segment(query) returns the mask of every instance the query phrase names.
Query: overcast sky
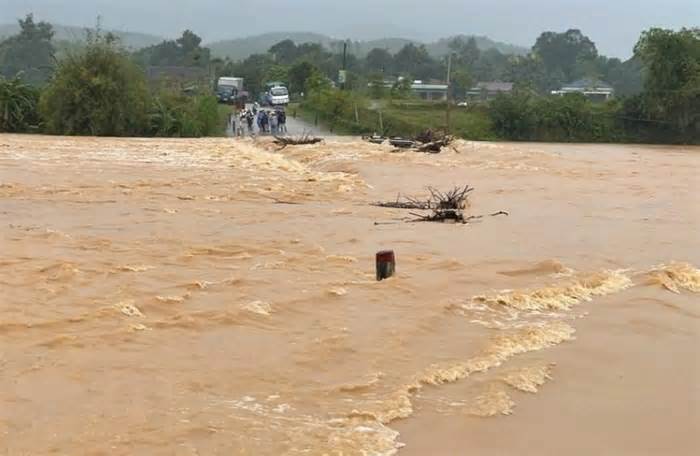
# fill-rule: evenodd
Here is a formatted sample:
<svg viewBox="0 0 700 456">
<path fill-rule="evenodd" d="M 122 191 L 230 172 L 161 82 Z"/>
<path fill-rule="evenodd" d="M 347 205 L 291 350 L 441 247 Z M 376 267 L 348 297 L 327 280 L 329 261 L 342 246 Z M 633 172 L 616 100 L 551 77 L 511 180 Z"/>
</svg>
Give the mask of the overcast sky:
<svg viewBox="0 0 700 456">
<path fill-rule="evenodd" d="M 619 57 L 628 57 L 641 31 L 653 26 L 672 28 L 700 26 L 700 0 L 419 0 L 126 0 L 0 0 L 0 23 L 9 23 L 29 12 L 34 12 L 37 18 L 67 25 L 92 26 L 99 14 L 103 19 L 103 27 L 151 33 L 170 37 L 189 27 L 208 41 L 245 36 L 270 31 L 310 31 L 328 34 L 337 38 L 369 39 L 394 36 L 424 40 L 430 40 L 459 33 L 485 35 L 497 40 L 529 47 L 543 30 L 563 31 L 569 28 L 579 28 L 596 42 L 601 53 Z"/>
</svg>

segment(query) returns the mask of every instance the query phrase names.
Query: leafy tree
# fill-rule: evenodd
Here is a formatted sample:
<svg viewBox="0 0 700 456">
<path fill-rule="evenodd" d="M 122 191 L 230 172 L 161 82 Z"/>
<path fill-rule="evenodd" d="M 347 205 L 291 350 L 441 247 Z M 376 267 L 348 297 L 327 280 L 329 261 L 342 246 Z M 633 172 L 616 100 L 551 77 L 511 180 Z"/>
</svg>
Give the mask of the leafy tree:
<svg viewBox="0 0 700 456">
<path fill-rule="evenodd" d="M 474 86 L 474 81 L 470 73 L 464 66 L 455 70 L 452 75 L 451 87 L 452 91 L 452 98 L 462 99 L 466 96 L 466 92 Z"/>
<path fill-rule="evenodd" d="M 45 22 L 35 22 L 33 17 L 30 13 L 24 20 L 19 19 L 20 32 L 0 43 L 0 75 L 10 78 L 18 76 L 23 80 L 35 85 L 44 83 L 49 78 L 53 71 L 55 50 L 52 44 L 54 34 L 52 26 Z"/>
<path fill-rule="evenodd" d="M 264 79 L 265 79 L 265 82 L 270 82 L 275 81 L 282 82 L 286 83 L 288 79 L 288 67 L 280 65 L 273 65 L 267 69 Z"/>
<path fill-rule="evenodd" d="M 424 45 L 417 46 L 412 43 L 408 43 L 394 56 L 395 69 L 398 73 L 410 75 L 415 78 L 426 79 L 438 73 L 438 70 L 441 66 L 429 55 L 427 50 Z"/>
<path fill-rule="evenodd" d="M 365 65 L 368 71 L 373 72 L 390 72 L 393 68 L 393 57 L 391 53 L 385 49 L 377 48 L 373 48 L 367 55 L 365 59 Z"/>
<path fill-rule="evenodd" d="M 293 63 L 297 58 L 299 54 L 299 51 L 295 43 L 291 40 L 287 39 L 278 43 L 274 45 L 269 49 L 268 53 L 272 55 L 274 60 L 279 64 L 288 65 Z"/>
<path fill-rule="evenodd" d="M 598 54 L 595 44 L 578 29 L 570 29 L 564 33 L 548 32 L 542 33 L 536 42 L 532 49 L 533 54 L 540 58 L 547 71 L 558 71 L 562 73 L 565 80 L 560 82 L 568 82 L 583 75 L 581 71 L 582 65 L 597 58 Z"/>
<path fill-rule="evenodd" d="M 481 52 L 478 46 L 476 39 L 471 36 L 466 42 L 463 37 L 458 37 L 449 42 L 449 49 L 456 55 L 455 63 L 459 65 L 465 65 L 468 67 L 472 66 L 478 61 L 481 56 Z"/>
<path fill-rule="evenodd" d="M 180 66 L 205 68 L 209 65 L 211 58 L 209 49 L 201 47 L 202 39 L 190 30 L 185 30 L 181 37 L 176 40 L 166 40 L 159 44 L 142 49 L 134 54 L 134 60 L 143 66 Z"/>
<path fill-rule="evenodd" d="M 30 126 L 37 125 L 39 122 L 37 109 L 39 94 L 37 90 L 21 80 L 17 77 L 9 80 L 0 75 L 0 132 L 24 132 L 28 130 Z"/>
<path fill-rule="evenodd" d="M 683 29 L 677 32 L 657 28 L 653 28 L 643 33 L 635 48 L 635 54 L 644 65 L 646 76 L 644 84 L 646 103 L 649 114 L 657 119 L 670 121 L 681 133 L 686 133 L 692 128 L 698 129 L 700 122 L 700 29 Z"/>
<path fill-rule="evenodd" d="M 533 107 L 533 96 L 526 92 L 517 92 L 511 95 L 507 95 L 503 94 L 496 97 L 490 104 L 489 109 L 489 113 L 493 123 L 493 127 L 495 131 L 500 137 L 515 140 L 526 140 L 532 138 L 537 124 L 537 121 Z"/>
<path fill-rule="evenodd" d="M 54 78 L 49 84 L 41 97 L 40 110 L 44 118 L 47 131 L 51 133 L 73 135 L 126 136 L 138 135 L 144 132 L 147 121 L 148 94 L 144 75 L 115 44 L 113 39 L 97 35 L 90 38 L 84 50 L 67 58 L 59 64 Z"/>
<path fill-rule="evenodd" d="M 541 59 L 533 55 L 513 57 L 509 60 L 503 79 L 514 82 L 518 88 L 534 90 L 540 93 L 547 93 L 550 89 L 560 83 L 565 78 L 561 72 L 549 72 L 542 63 Z"/>
<path fill-rule="evenodd" d="M 154 98 L 149 113 L 149 134 L 162 137 L 192 137 L 215 136 L 221 133 L 222 126 L 219 121 L 217 101 L 212 95 L 199 95 L 190 97 L 174 92 L 165 91 L 157 94 Z"/>
<path fill-rule="evenodd" d="M 503 80 L 506 76 L 507 70 L 510 64 L 509 57 L 503 54 L 496 49 L 490 49 L 481 53 L 480 58 L 472 65 L 471 72 L 475 80 L 480 81 L 486 81 Z"/>
<path fill-rule="evenodd" d="M 371 98 L 376 99 L 380 99 L 386 97 L 386 89 L 384 83 L 384 77 L 382 73 L 373 73 L 368 77 L 368 82 L 369 94 Z"/>
<path fill-rule="evenodd" d="M 289 90 L 295 93 L 302 93 L 308 91 L 307 82 L 313 75 L 319 72 L 315 66 L 306 61 L 302 61 L 290 68 L 288 72 L 288 77 L 290 86 Z"/>
<path fill-rule="evenodd" d="M 275 65 L 273 60 L 269 54 L 253 54 L 244 60 L 231 66 L 229 74 L 244 78 L 246 87 L 249 92 L 254 95 L 261 93 L 263 91 L 265 79 L 269 69 Z"/>
<path fill-rule="evenodd" d="M 391 94 L 393 98 L 397 98 L 402 99 L 410 98 L 412 93 L 412 80 L 409 78 L 403 77 L 405 78 L 399 78 L 393 86 L 391 90 Z"/>
</svg>

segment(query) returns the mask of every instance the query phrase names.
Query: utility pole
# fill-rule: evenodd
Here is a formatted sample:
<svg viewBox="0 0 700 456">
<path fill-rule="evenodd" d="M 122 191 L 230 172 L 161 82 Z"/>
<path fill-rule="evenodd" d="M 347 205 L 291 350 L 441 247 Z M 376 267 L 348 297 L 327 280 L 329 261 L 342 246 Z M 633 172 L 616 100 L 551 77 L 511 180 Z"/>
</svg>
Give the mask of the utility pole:
<svg viewBox="0 0 700 456">
<path fill-rule="evenodd" d="M 450 96 L 451 92 L 451 74 L 452 56 L 452 52 L 448 56 L 447 77 L 446 81 L 447 85 L 446 110 L 446 133 L 448 136 L 450 132 L 451 116 Z"/>
<path fill-rule="evenodd" d="M 347 58 L 347 39 L 343 44 L 343 49 L 342 68 L 339 75 L 339 82 L 341 86 L 341 90 L 345 90 L 346 86 L 347 74 L 346 66 Z"/>
</svg>

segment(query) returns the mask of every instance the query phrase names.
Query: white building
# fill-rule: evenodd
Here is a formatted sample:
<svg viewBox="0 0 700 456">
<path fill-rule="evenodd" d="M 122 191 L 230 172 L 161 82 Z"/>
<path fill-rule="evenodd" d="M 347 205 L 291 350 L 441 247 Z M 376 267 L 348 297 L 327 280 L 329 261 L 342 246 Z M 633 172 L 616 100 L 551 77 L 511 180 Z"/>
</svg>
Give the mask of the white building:
<svg viewBox="0 0 700 456">
<path fill-rule="evenodd" d="M 552 91 L 552 95 L 557 95 L 561 96 L 573 93 L 580 93 L 587 97 L 593 101 L 604 101 L 614 97 L 614 90 L 612 86 L 602 81 L 591 79 L 582 79 L 565 85 L 558 90 Z"/>
</svg>

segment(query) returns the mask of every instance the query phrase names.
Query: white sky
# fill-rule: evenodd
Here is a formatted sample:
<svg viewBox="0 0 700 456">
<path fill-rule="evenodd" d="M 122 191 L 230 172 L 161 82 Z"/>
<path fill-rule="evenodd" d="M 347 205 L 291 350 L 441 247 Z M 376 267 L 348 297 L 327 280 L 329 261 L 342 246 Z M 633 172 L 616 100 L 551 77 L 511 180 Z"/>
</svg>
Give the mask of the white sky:
<svg viewBox="0 0 700 456">
<path fill-rule="evenodd" d="M 541 32 L 546 30 L 563 31 L 569 28 L 579 28 L 594 40 L 603 54 L 628 58 L 641 31 L 654 26 L 673 28 L 700 26 L 700 0 L 529 0 L 352 0 L 348 1 L 324 0 L 0 0 L 0 23 L 9 23 L 29 12 L 34 12 L 37 18 L 67 25 L 92 26 L 99 14 L 103 19 L 103 27 L 150 33 L 165 36 L 174 36 L 189 27 L 208 41 L 246 36 L 269 31 L 308 31 L 328 34 L 337 38 L 368 39 L 396 36 L 421 40 L 430 40 L 459 33 L 485 35 L 497 40 L 530 47 Z"/>
</svg>

